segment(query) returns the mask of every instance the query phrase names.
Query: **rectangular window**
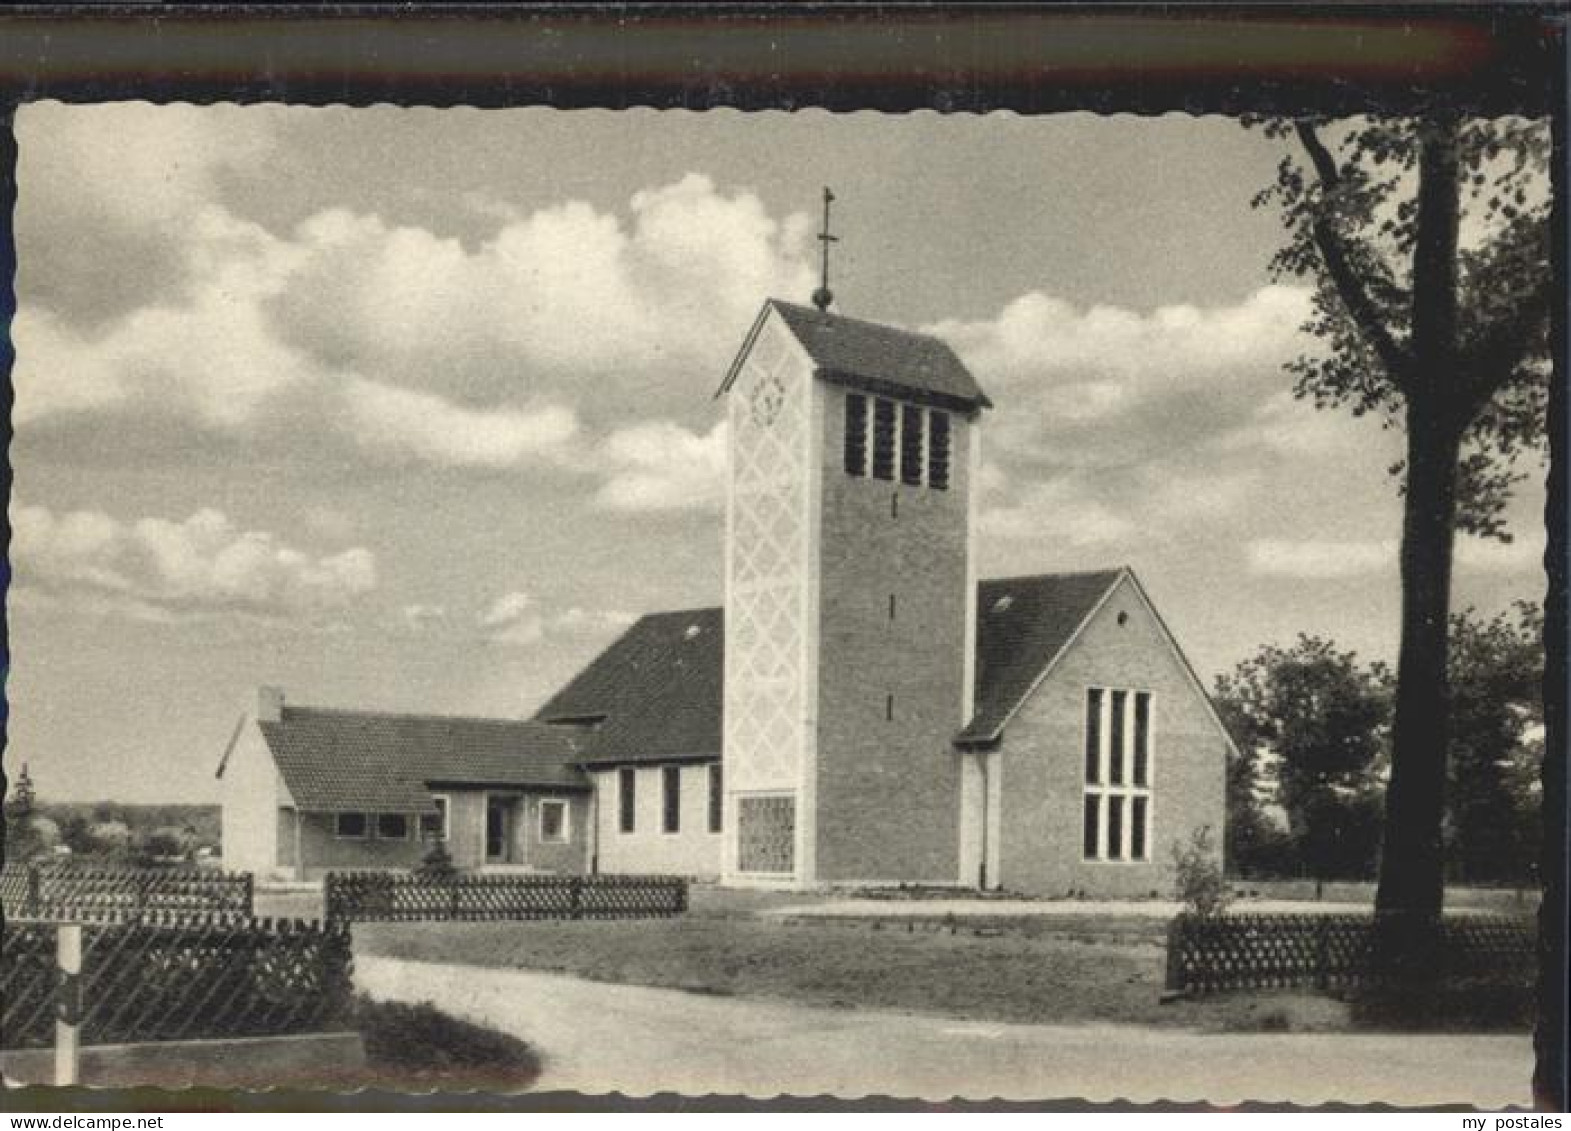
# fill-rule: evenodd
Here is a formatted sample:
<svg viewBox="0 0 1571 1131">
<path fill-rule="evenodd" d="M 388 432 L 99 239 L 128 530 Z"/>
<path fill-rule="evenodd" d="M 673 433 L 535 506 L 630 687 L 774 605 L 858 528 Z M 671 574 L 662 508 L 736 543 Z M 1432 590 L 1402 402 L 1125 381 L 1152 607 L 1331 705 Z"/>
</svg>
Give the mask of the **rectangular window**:
<svg viewBox="0 0 1571 1131">
<path fill-rule="evenodd" d="M 449 835 L 448 826 L 449 799 L 444 796 L 436 796 L 432 799 L 436 809 L 435 813 L 423 813 L 420 817 L 420 831 L 421 839 L 427 841 L 446 841 Z"/>
<path fill-rule="evenodd" d="M 901 482 L 907 485 L 919 486 L 923 479 L 923 427 L 924 413 L 922 408 L 913 404 L 902 404 L 901 409 Z"/>
<path fill-rule="evenodd" d="M 723 773 L 721 764 L 717 763 L 708 767 L 708 828 L 710 833 L 718 833 L 722 831 L 724 801 L 723 788 Z"/>
<path fill-rule="evenodd" d="M 335 836 L 341 839 L 362 839 L 366 837 L 368 832 L 368 819 L 366 814 L 361 812 L 340 812 L 335 815 Z"/>
<path fill-rule="evenodd" d="M 738 870 L 742 872 L 784 875 L 794 872 L 794 797 L 774 795 L 739 798 L 737 812 Z"/>
<path fill-rule="evenodd" d="M 874 405 L 872 471 L 874 478 L 891 482 L 894 478 L 896 415 L 894 402 L 883 398 L 876 398 Z"/>
<path fill-rule="evenodd" d="M 1087 695 L 1087 709 L 1085 735 L 1085 782 L 1094 784 L 1100 781 L 1100 759 L 1101 721 L 1103 693 L 1101 688 L 1090 688 Z"/>
<path fill-rule="evenodd" d="M 892 721 L 893 717 L 893 706 L 894 696 L 891 694 L 886 696 L 886 721 Z"/>
<path fill-rule="evenodd" d="M 1134 702 L 1134 740 L 1133 763 L 1133 784 L 1138 787 L 1144 787 L 1148 785 L 1150 706 L 1150 693 L 1137 691 Z"/>
<path fill-rule="evenodd" d="M 1123 689 L 1087 688 L 1086 701 L 1085 744 L 1084 836 L 1083 849 L 1086 859 L 1146 861 L 1149 857 L 1150 829 L 1152 737 L 1151 730 L 1151 692 Z"/>
<path fill-rule="evenodd" d="M 676 833 L 680 831 L 681 766 L 667 766 L 662 768 L 662 828 L 665 833 Z"/>
<path fill-rule="evenodd" d="M 890 594 L 888 605 L 888 619 L 891 621 L 895 620 L 896 614 L 896 594 Z"/>
<path fill-rule="evenodd" d="M 867 473 L 867 399 L 863 394 L 849 393 L 846 398 L 846 406 L 844 449 L 844 467 L 847 474 L 856 477 L 865 477 Z"/>
<path fill-rule="evenodd" d="M 950 430 L 951 421 L 948 413 L 938 410 L 930 410 L 928 416 L 928 485 L 935 490 L 947 490 L 950 482 L 951 439 Z"/>
<path fill-rule="evenodd" d="M 542 843 L 564 843 L 569 839 L 568 826 L 568 803 L 561 800 L 541 800 L 539 812 L 539 838 Z"/>
<path fill-rule="evenodd" d="M 1109 859 L 1118 860 L 1123 858 L 1124 796 L 1120 794 L 1110 794 L 1107 800 L 1108 811 L 1107 826 L 1107 855 Z"/>
<path fill-rule="evenodd" d="M 635 831 L 636 823 L 636 770 L 631 767 L 625 767 L 619 770 L 618 791 L 619 828 L 622 833 L 631 833 Z"/>
<path fill-rule="evenodd" d="M 387 840 L 407 840 L 409 835 L 409 821 L 406 814 L 398 813 L 383 813 L 376 816 L 376 838 Z"/>
</svg>

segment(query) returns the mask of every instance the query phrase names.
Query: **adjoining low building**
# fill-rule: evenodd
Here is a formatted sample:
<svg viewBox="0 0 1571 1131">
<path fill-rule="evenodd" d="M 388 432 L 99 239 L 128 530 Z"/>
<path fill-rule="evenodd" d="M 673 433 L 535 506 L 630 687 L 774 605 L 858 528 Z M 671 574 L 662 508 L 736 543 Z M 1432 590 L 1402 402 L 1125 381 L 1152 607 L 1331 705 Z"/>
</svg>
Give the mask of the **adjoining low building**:
<svg viewBox="0 0 1571 1131">
<path fill-rule="evenodd" d="M 222 793 L 224 867 L 291 879 L 315 879 L 331 869 L 416 868 L 440 840 L 459 869 L 585 871 L 590 820 L 588 782 L 577 768 L 571 731 L 530 721 L 409 715 L 306 707 L 286 703 L 281 689 L 261 688 L 256 715 L 242 720 L 218 769 Z"/>
</svg>

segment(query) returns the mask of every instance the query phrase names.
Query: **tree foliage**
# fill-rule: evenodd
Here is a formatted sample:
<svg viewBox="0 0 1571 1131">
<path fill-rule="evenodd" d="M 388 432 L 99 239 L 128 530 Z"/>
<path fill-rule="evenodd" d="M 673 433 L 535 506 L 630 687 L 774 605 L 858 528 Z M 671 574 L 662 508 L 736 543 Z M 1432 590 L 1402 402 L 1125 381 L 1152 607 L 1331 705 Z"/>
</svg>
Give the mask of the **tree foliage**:
<svg viewBox="0 0 1571 1131">
<path fill-rule="evenodd" d="M 1275 761 L 1276 798 L 1287 814 L 1289 857 L 1316 879 L 1361 878 L 1368 875 L 1378 850 L 1381 773 L 1386 763 L 1390 713 L 1390 672 L 1381 664 L 1362 665 L 1353 652 L 1343 652 L 1321 637 L 1301 635 L 1290 649 L 1269 645 L 1217 680 L 1214 698 L 1239 747 L 1257 762 L 1265 754 Z M 1272 852 L 1268 833 L 1257 845 L 1239 846 Z"/>
</svg>

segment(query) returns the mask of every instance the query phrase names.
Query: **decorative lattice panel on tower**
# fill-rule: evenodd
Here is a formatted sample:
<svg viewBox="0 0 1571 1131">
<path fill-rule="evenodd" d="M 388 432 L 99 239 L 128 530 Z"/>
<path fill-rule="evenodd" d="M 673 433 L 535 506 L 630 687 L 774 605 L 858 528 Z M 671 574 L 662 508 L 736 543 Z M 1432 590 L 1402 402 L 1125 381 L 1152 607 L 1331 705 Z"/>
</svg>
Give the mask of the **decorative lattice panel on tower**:
<svg viewBox="0 0 1571 1131">
<path fill-rule="evenodd" d="M 807 462 L 811 375 L 804 357 L 775 319 L 765 325 L 730 394 L 729 419 L 732 437 L 732 519 L 728 560 L 729 594 L 726 622 L 724 729 L 728 786 L 740 790 L 794 788 L 799 780 L 804 736 L 804 604 L 807 580 Z"/>
<path fill-rule="evenodd" d="M 794 871 L 795 807 L 794 798 L 786 796 L 741 797 L 738 808 L 738 867 L 741 872 L 787 874 Z"/>
</svg>

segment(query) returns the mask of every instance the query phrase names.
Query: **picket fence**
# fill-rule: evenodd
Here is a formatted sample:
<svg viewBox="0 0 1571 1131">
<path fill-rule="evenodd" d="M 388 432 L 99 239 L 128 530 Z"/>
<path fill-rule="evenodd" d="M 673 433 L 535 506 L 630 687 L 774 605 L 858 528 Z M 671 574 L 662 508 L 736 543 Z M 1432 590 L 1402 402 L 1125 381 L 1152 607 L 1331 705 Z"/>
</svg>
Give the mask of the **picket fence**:
<svg viewBox="0 0 1571 1131">
<path fill-rule="evenodd" d="M 324 883 L 326 916 L 334 921 L 405 920 L 607 919 L 669 917 L 685 913 L 688 905 L 687 880 L 678 877 L 515 875 L 437 877 L 387 872 L 336 872 L 327 874 Z"/>
<path fill-rule="evenodd" d="M 151 910 L 136 921 L 87 923 L 82 929 L 82 966 L 78 979 L 63 979 L 57 964 L 56 921 L 7 919 L 0 942 L 0 1044 L 7 1048 L 41 1048 L 53 1044 L 57 1011 L 78 1015 L 82 1044 L 109 1044 L 206 1038 L 259 1037 L 342 1029 L 352 1001 L 352 956 L 347 925 L 213 916 L 204 918 Z"/>
<path fill-rule="evenodd" d="M 0 873 L 0 904 L 8 917 L 86 921 L 132 920 L 159 914 L 250 916 L 254 913 L 254 882 L 250 873 L 225 873 L 178 869 L 128 868 L 85 866 L 69 862 L 44 862 L 22 866 L 8 865 Z"/>
<path fill-rule="evenodd" d="M 1169 924 L 1166 989 L 1178 993 L 1206 994 L 1224 991 L 1305 988 L 1343 990 L 1367 984 L 1376 976 L 1371 964 L 1376 924 L 1373 915 L 1243 915 L 1204 918 L 1181 914 Z M 1440 976 L 1451 982 L 1486 981 L 1505 986 L 1531 986 L 1536 975 L 1536 937 L 1531 921 L 1518 918 L 1468 915 L 1443 920 L 1439 936 Z"/>
</svg>

